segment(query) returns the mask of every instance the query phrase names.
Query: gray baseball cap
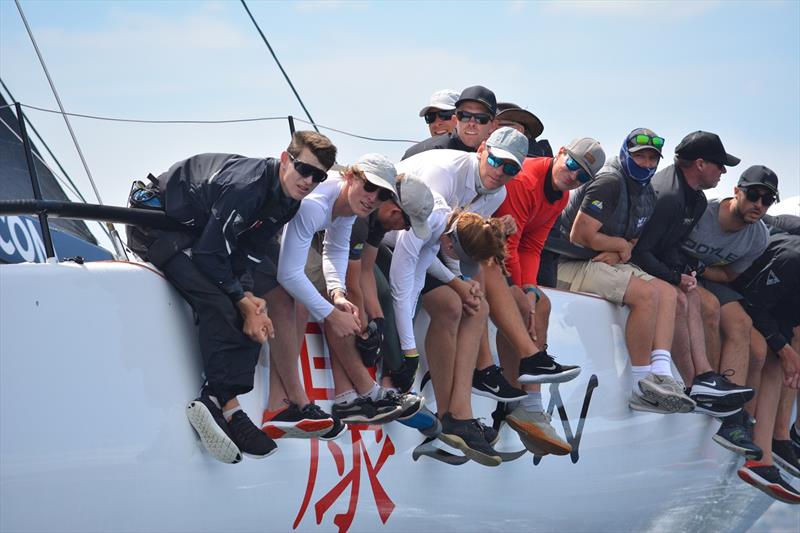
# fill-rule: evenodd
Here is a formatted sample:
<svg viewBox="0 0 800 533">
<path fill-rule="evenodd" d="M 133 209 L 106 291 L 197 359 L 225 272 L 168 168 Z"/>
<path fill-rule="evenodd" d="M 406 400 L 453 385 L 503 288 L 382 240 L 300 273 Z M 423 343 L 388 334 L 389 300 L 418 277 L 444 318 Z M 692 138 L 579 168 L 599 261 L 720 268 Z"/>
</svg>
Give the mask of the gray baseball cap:
<svg viewBox="0 0 800 533">
<path fill-rule="evenodd" d="M 528 152 L 529 142 L 526 136 L 515 129 L 508 127 L 502 127 L 494 131 L 486 141 L 486 147 L 490 149 L 490 153 L 503 159 L 511 160 L 515 162 L 521 167 L 524 160 Z"/>
<path fill-rule="evenodd" d="M 434 199 L 432 194 L 428 185 L 421 180 L 418 176 L 411 174 L 399 175 L 396 184 L 398 203 L 402 210 L 408 217 L 413 233 L 420 239 L 424 241 L 428 239 L 431 233 L 428 223 L 428 219 L 433 209 Z"/>
<path fill-rule="evenodd" d="M 435 109 L 445 111 L 455 110 L 455 103 L 459 98 L 460 94 L 456 91 L 451 89 L 443 89 L 432 94 L 428 105 L 422 108 L 418 115 L 422 117 L 429 111 Z"/>
<path fill-rule="evenodd" d="M 592 138 L 585 137 L 572 140 L 565 148 L 567 152 L 588 174 L 592 179 L 605 163 L 606 157 L 605 152 L 598 141 Z"/>
<path fill-rule="evenodd" d="M 396 198 L 397 194 L 395 184 L 397 173 L 393 163 L 385 156 L 374 153 L 363 155 L 354 165 L 365 174 L 366 178 L 369 182 L 382 188 L 390 190 Z"/>
</svg>

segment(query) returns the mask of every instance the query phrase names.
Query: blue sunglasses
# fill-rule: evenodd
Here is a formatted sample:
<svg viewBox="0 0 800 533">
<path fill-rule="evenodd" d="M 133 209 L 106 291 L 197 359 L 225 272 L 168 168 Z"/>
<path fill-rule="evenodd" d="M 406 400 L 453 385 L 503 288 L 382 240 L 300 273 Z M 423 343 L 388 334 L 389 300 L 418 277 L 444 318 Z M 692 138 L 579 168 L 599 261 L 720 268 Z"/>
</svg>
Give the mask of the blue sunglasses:
<svg viewBox="0 0 800 533">
<path fill-rule="evenodd" d="M 494 168 L 498 168 L 502 166 L 503 173 L 509 177 L 513 177 L 517 175 L 521 170 L 519 166 L 515 163 L 506 161 L 495 156 L 490 152 L 487 157 L 487 162 Z"/>
<path fill-rule="evenodd" d="M 576 177 L 579 182 L 583 184 L 588 182 L 591 178 L 579 164 L 579 163 L 572 158 L 573 157 L 568 157 L 565 164 L 570 171 L 579 171 Z"/>
</svg>

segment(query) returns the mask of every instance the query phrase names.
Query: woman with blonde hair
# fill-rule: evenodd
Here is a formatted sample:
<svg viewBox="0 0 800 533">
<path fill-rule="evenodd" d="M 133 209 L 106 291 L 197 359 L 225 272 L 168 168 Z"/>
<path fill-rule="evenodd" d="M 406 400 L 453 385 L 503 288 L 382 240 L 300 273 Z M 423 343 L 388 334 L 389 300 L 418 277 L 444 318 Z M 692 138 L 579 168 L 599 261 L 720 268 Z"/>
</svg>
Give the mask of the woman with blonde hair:
<svg viewBox="0 0 800 533">
<path fill-rule="evenodd" d="M 484 322 L 488 316 L 488 305 L 483 294 L 481 263 L 496 262 L 502 266 L 505 256 L 503 222 L 498 219 L 487 219 L 478 214 L 451 209 L 440 194 L 433 192 L 434 208 L 428 220 L 429 234 L 426 239 L 420 239 L 411 231 L 395 231 L 386 236 L 384 243 L 394 248 L 388 271 L 398 332 L 403 353 L 408 358 L 419 357 L 413 330 L 413 319 L 417 301 L 426 291 L 426 271 L 440 251 L 447 257 L 459 261 L 462 277 L 470 287 L 470 296 L 460 311 L 458 342 L 453 350 L 426 354 L 442 427 L 441 440 L 463 451 L 468 458 L 487 466 L 498 466 L 502 460 L 485 436 L 483 428 L 473 416 L 471 404 L 472 379 Z"/>
</svg>

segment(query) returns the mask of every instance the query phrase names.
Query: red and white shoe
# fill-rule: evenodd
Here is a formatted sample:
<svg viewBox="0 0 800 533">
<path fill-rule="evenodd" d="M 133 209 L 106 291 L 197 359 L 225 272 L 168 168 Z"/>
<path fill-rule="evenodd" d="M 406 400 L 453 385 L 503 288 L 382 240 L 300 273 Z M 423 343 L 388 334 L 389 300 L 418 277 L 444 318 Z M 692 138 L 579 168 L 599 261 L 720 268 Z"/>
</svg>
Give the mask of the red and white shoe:
<svg viewBox="0 0 800 533">
<path fill-rule="evenodd" d="M 737 472 L 741 479 L 774 498 L 780 501 L 791 504 L 800 504 L 800 492 L 781 477 L 780 473 L 776 467 L 772 465 L 765 465 L 756 461 L 748 460 Z"/>
<path fill-rule="evenodd" d="M 332 417 L 315 404 L 310 403 L 301 408 L 293 403 L 287 402 L 287 407 L 274 411 L 264 410 L 261 429 L 272 439 L 285 438 L 314 438 L 326 434 L 333 428 L 334 422 Z"/>
</svg>

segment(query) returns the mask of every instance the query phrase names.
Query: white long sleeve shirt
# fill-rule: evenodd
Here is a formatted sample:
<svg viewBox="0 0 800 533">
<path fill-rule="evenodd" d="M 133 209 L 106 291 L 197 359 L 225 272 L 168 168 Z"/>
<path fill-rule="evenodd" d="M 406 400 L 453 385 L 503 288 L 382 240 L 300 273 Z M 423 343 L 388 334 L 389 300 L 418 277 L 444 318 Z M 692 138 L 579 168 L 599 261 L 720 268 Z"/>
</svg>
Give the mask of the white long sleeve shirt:
<svg viewBox="0 0 800 533">
<path fill-rule="evenodd" d="M 479 154 L 475 153 L 444 149 L 445 150 L 431 150 L 420 153 L 400 162 L 395 165 L 398 173 L 412 173 L 428 184 L 431 190 L 440 194 L 453 210 L 459 208 L 476 213 L 484 217 L 489 217 L 498 209 L 505 199 L 507 193 L 504 186 L 499 191 L 489 194 L 479 194 L 476 185 L 479 175 Z M 457 260 L 449 261 L 447 266 L 436 256 L 428 269 L 429 274 L 440 281 L 447 283 L 460 273 Z"/>
<path fill-rule="evenodd" d="M 305 306 L 315 320 L 320 321 L 329 315 L 333 309 L 333 305 L 322 297 L 305 274 L 304 268 L 307 261 L 309 248 L 314 234 L 325 229 L 325 237 L 323 243 L 323 269 L 328 290 L 346 287 L 344 282 L 346 273 L 351 229 L 356 217 L 352 216 L 333 218 L 333 206 L 346 183 L 340 176 L 331 176 L 304 199 L 297 213 L 285 227 L 282 238 L 277 274 L 278 282 L 294 299 Z"/>
<path fill-rule="evenodd" d="M 402 350 L 415 349 L 416 345 L 413 328 L 413 319 L 417 301 L 425 282 L 425 272 L 436 257 L 439 250 L 439 239 L 446 227 L 448 218 L 452 210 L 441 195 L 433 191 L 434 207 L 428 219 L 428 225 L 431 231 L 430 237 L 424 241 L 417 238 L 411 230 L 393 231 L 387 234 L 383 242 L 394 247 L 389 276 L 397 329 Z"/>
</svg>

